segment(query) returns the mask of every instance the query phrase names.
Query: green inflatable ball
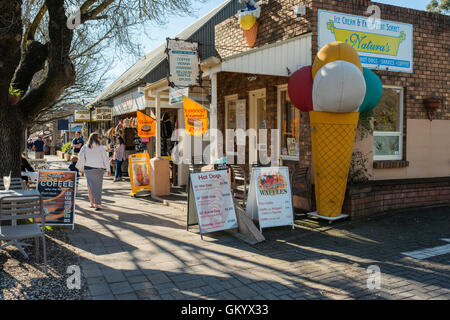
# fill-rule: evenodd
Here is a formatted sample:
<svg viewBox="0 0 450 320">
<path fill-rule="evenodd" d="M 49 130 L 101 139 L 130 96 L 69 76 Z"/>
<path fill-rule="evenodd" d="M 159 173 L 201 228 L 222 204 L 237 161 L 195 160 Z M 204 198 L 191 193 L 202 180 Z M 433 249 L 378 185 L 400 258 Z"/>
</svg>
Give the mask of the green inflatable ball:
<svg viewBox="0 0 450 320">
<path fill-rule="evenodd" d="M 364 99 L 361 105 L 358 110 L 360 112 L 367 112 L 371 110 L 376 107 L 380 100 L 382 95 L 382 83 L 379 77 L 373 72 L 369 69 L 363 67 L 363 73 L 366 84 L 366 91 Z"/>
</svg>

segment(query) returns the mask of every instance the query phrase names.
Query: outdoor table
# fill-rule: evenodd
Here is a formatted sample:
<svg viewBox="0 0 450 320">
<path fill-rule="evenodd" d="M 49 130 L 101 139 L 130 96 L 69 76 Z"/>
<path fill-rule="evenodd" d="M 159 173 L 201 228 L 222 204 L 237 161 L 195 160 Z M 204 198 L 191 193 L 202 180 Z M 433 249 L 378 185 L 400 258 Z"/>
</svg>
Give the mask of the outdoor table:
<svg viewBox="0 0 450 320">
<path fill-rule="evenodd" d="M 40 194 L 37 190 L 33 189 L 35 190 L 1 190 L 0 193 L 0 200 L 4 197 L 13 197 L 17 196 L 18 199 L 22 196 L 36 196 L 37 198 L 41 195 Z M 28 260 L 28 256 L 24 250 L 22 246 L 22 245 L 27 246 L 27 244 L 20 243 L 18 240 L 13 240 L 1 246 L 5 247 L 10 244 L 11 244 L 15 245 L 18 249 L 24 256 Z M 12 221 L 12 226 L 16 225 L 16 221 Z"/>
</svg>

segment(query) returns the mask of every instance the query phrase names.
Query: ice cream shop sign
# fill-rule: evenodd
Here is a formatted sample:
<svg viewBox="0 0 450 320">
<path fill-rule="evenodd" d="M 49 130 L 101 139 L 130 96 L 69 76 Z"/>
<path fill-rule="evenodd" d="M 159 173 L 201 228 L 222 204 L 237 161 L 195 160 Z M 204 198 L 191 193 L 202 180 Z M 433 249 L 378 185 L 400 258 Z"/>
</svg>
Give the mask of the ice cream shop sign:
<svg viewBox="0 0 450 320">
<path fill-rule="evenodd" d="M 378 19 L 372 20 L 368 17 L 351 15 L 342 13 L 319 10 L 318 17 L 318 41 L 319 49 L 331 42 L 336 41 L 344 42 L 350 45 L 357 51 L 363 66 L 370 69 L 386 70 L 398 72 L 413 73 L 413 26 L 409 24 Z"/>
</svg>

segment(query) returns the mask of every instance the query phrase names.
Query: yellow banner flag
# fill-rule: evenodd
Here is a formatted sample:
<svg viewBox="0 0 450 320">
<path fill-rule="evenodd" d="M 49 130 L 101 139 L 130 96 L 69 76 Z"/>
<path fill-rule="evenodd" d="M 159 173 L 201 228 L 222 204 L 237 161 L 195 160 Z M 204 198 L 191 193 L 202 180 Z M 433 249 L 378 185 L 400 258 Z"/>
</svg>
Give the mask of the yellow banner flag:
<svg viewBox="0 0 450 320">
<path fill-rule="evenodd" d="M 192 100 L 184 96 L 183 97 L 183 102 L 185 122 L 185 128 L 187 132 L 191 135 L 200 135 L 207 131 L 208 125 L 207 110 L 203 106 Z"/>
<path fill-rule="evenodd" d="M 155 136 L 156 131 L 155 120 L 149 116 L 140 111 L 137 111 L 137 120 L 138 136 L 142 138 L 149 138 Z"/>
</svg>

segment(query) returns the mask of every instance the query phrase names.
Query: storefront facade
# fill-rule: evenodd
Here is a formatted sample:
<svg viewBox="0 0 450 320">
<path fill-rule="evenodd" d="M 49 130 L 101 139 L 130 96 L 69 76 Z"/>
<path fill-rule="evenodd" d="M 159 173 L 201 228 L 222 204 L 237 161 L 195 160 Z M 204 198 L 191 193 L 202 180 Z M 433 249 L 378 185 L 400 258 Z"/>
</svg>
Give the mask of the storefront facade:
<svg viewBox="0 0 450 320">
<path fill-rule="evenodd" d="M 223 133 L 227 129 L 236 129 L 236 123 L 244 124 L 239 118 L 245 113 L 245 129 L 280 129 L 280 156 L 284 165 L 295 167 L 308 167 L 312 170 L 311 144 L 308 113 L 298 111 L 290 102 L 287 93 L 288 76 L 299 67 L 311 64 L 319 48 L 319 38 L 324 32 L 319 26 L 319 12 L 327 12 L 364 17 L 369 5 L 377 5 L 380 9 L 382 20 L 411 26 L 411 70 L 400 72 L 394 68 L 374 71 L 380 76 L 384 87 L 382 99 L 373 112 L 372 132 L 357 138 L 355 152 L 360 151 L 366 171 L 364 175 L 370 182 L 349 185 L 344 210 L 351 214 L 354 218 L 383 211 L 421 205 L 449 204 L 450 200 L 450 114 L 448 110 L 450 58 L 447 41 L 449 34 L 449 17 L 410 9 L 381 4 L 369 1 L 261 1 L 261 13 L 255 46 L 249 49 L 236 15 L 216 25 L 216 47 L 223 61 L 210 71 L 215 74 L 217 98 L 217 126 Z M 438 98 L 441 104 L 431 112 L 425 106 L 428 98 Z M 299 5 L 306 6 L 306 14 L 299 18 L 294 14 L 294 7 Z M 254 145 L 247 147 L 246 159 L 254 160 Z M 355 161 L 352 174 L 362 162 Z"/>
</svg>

